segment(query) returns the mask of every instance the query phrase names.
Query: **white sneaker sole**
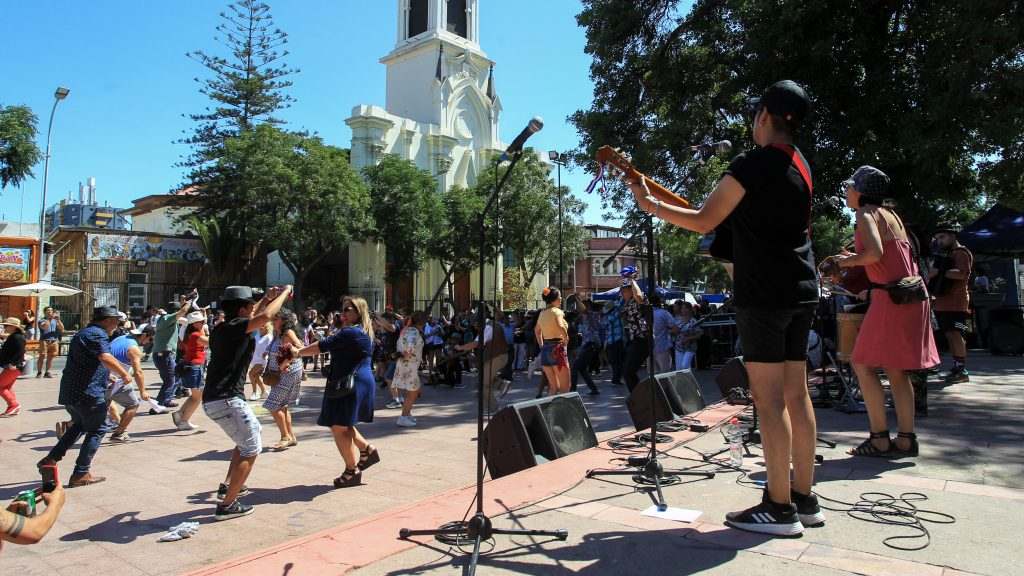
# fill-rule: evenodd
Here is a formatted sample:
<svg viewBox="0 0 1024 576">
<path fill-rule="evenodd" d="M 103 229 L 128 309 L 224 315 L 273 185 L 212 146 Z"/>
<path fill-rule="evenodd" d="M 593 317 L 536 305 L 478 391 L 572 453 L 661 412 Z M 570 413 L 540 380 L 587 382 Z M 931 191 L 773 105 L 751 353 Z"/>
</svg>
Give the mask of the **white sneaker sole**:
<svg viewBox="0 0 1024 576">
<path fill-rule="evenodd" d="M 255 508 L 251 508 L 246 511 L 239 513 L 235 513 L 224 515 L 219 515 L 215 514 L 215 521 L 224 521 L 242 517 L 250 515 L 255 512 Z"/>
<path fill-rule="evenodd" d="M 789 524 L 744 523 L 730 520 L 726 520 L 725 524 L 734 528 L 750 532 L 780 536 L 796 536 L 802 534 L 804 530 L 804 525 L 800 522 Z"/>
<path fill-rule="evenodd" d="M 825 521 L 825 515 L 821 510 L 813 514 L 798 514 L 800 522 L 804 527 L 816 527 L 824 525 Z"/>
</svg>

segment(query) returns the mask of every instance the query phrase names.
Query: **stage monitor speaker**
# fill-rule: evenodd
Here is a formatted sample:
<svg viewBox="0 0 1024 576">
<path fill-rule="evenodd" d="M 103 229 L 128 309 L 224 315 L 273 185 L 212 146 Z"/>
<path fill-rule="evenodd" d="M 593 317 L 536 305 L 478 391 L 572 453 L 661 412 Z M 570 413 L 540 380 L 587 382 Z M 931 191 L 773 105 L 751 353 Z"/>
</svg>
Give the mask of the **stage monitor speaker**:
<svg viewBox="0 0 1024 576">
<path fill-rule="evenodd" d="M 513 404 L 503 409 L 493 416 L 483 435 L 483 445 L 488 467 L 492 478 L 498 478 L 583 450 L 597 446 L 597 438 L 581 397 L 576 392 Z"/>
<path fill-rule="evenodd" d="M 698 411 L 705 406 L 699 384 L 690 370 L 681 370 L 656 375 L 654 380 L 657 384 L 655 390 L 655 406 L 651 406 L 651 378 L 641 381 L 627 399 L 627 408 L 637 431 L 651 428 L 652 409 L 657 422 L 667 422 Z"/>
<path fill-rule="evenodd" d="M 716 377 L 716 382 L 723 397 L 728 397 L 730 390 L 737 387 L 745 390 L 749 390 L 749 383 L 747 374 L 742 357 L 734 357 L 726 362 L 719 372 Z"/>
</svg>

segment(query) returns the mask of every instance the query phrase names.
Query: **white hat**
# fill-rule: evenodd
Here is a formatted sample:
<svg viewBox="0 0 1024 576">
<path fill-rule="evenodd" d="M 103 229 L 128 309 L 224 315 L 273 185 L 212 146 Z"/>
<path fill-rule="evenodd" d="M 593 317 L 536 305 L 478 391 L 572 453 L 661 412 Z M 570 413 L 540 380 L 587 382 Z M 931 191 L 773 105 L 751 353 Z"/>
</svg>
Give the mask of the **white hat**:
<svg viewBox="0 0 1024 576">
<path fill-rule="evenodd" d="M 197 322 L 205 321 L 206 317 L 204 313 L 200 311 L 196 311 L 188 314 L 185 318 L 185 324 L 191 324 Z"/>
</svg>

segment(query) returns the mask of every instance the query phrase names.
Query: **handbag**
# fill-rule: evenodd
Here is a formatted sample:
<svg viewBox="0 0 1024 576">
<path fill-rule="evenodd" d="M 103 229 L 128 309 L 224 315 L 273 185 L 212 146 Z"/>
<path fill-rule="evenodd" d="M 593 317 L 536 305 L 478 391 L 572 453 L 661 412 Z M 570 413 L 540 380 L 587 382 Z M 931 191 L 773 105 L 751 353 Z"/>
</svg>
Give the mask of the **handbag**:
<svg viewBox="0 0 1024 576">
<path fill-rule="evenodd" d="M 354 393 L 355 387 L 355 373 L 360 363 L 362 362 L 364 355 L 361 355 L 359 359 L 353 363 L 352 368 L 347 375 L 339 378 L 332 378 L 328 376 L 324 394 L 327 399 L 341 399 L 349 396 Z M 332 354 L 332 365 L 334 359 Z"/>
</svg>

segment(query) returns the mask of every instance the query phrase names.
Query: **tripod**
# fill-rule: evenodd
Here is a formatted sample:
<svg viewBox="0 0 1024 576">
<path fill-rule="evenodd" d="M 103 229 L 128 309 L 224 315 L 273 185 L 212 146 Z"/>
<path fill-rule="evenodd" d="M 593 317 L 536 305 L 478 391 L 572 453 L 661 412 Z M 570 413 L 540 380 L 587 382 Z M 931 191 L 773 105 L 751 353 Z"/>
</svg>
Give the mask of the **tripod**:
<svg viewBox="0 0 1024 576">
<path fill-rule="evenodd" d="M 655 367 L 654 340 L 654 308 L 650 305 L 646 305 L 646 336 L 648 343 L 648 368 L 650 383 L 651 427 L 649 435 L 650 449 L 645 462 L 640 470 L 591 470 L 587 472 L 586 478 L 605 476 L 631 476 L 635 484 L 653 485 L 656 496 L 656 507 L 663 512 L 668 506 L 662 488 L 663 484 L 675 484 L 680 476 L 698 476 L 712 479 L 716 473 L 687 470 L 666 470 L 659 460 L 657 447 L 658 437 L 657 399 L 656 390 L 657 382 L 654 377 Z M 653 218 L 649 215 L 645 221 L 646 243 L 646 253 L 648 265 L 649 289 L 652 293 L 657 289 L 657 281 L 655 261 Z"/>
<path fill-rule="evenodd" d="M 551 531 L 545 530 L 504 529 L 494 528 L 491 520 L 483 511 L 483 493 L 484 459 L 482 441 L 484 429 L 485 392 L 490 402 L 490 391 L 485 388 L 485 372 L 490 372 L 485 356 L 485 339 L 486 307 L 483 301 L 484 289 L 484 272 L 486 253 L 486 216 L 522 155 L 521 150 L 511 156 L 511 163 L 486 204 L 480 216 L 479 227 L 479 291 L 480 297 L 478 315 L 480 330 L 478 337 L 479 371 L 477 430 L 476 489 L 475 497 L 476 513 L 467 521 L 459 521 L 446 524 L 439 528 L 418 530 L 402 528 L 399 533 L 400 538 L 406 539 L 412 536 L 444 536 L 460 538 L 464 537 L 473 543 L 473 549 L 467 575 L 473 576 L 477 566 L 482 542 L 491 539 L 493 535 L 549 536 L 563 541 L 567 539 L 569 533 L 563 529 Z M 503 329 L 495 323 L 491 331 Z"/>
</svg>

